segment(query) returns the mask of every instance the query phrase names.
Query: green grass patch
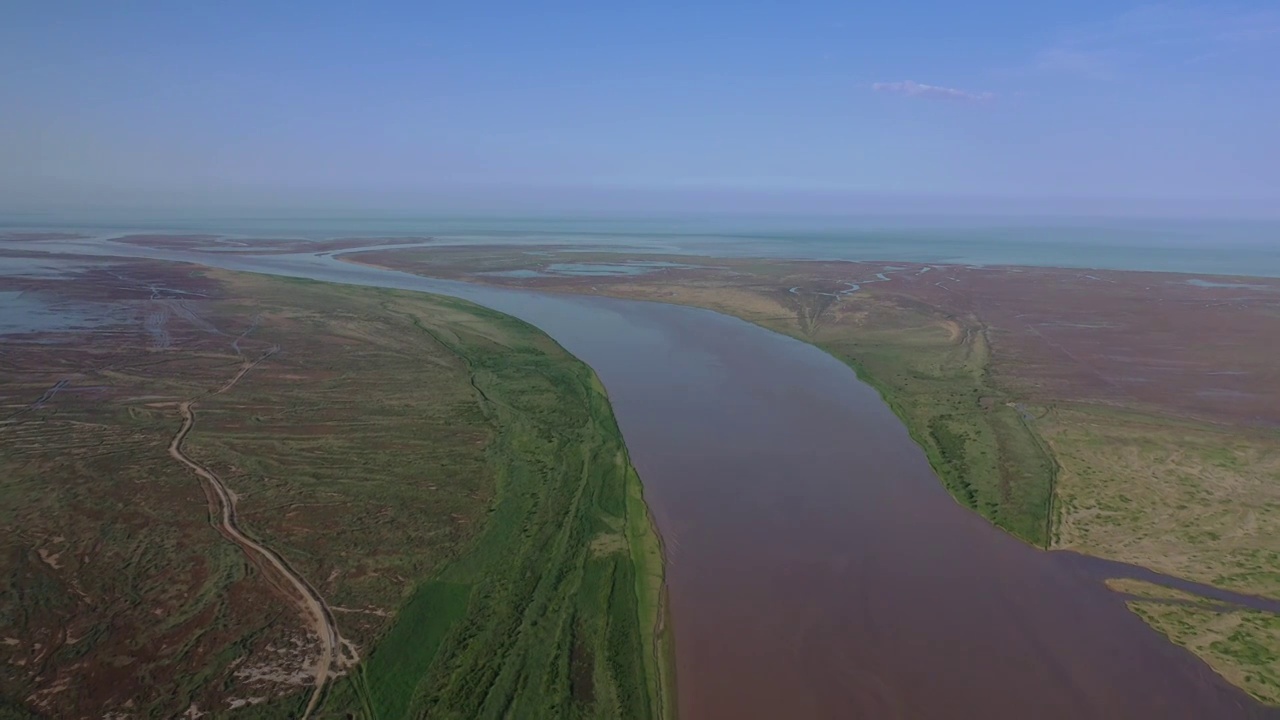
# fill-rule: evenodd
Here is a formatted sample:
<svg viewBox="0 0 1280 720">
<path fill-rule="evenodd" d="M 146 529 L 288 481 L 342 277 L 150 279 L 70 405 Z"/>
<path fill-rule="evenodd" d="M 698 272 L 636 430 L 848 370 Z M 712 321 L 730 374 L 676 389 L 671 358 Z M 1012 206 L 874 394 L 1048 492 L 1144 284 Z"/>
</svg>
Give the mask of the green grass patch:
<svg viewBox="0 0 1280 720">
<path fill-rule="evenodd" d="M 449 323 L 397 299 L 387 310 L 410 315 L 416 327 L 449 349 L 466 365 L 479 409 L 494 430 L 485 455 L 496 480 L 494 499 L 480 533 L 401 610 L 401 617 L 375 649 L 353 686 L 363 682 L 368 701 L 356 702 L 363 693 L 360 687 L 334 696 L 328 707 L 385 718 L 426 716 L 443 718 L 564 717 L 647 718 L 667 704 L 660 679 L 666 657 L 654 650 L 661 554 L 648 519 L 621 437 L 600 384 L 591 371 L 529 325 L 481 308 L 449 300 L 437 300 L 469 320 L 451 317 Z M 470 588 L 467 594 L 446 592 L 441 588 Z M 430 618 L 426 629 L 413 618 Z M 618 538 L 602 545 L 598 537 Z"/>
<path fill-rule="evenodd" d="M 923 450 L 944 486 L 960 503 L 984 515 L 996 525 L 1039 547 L 1050 544 L 1055 461 L 1021 412 L 987 378 L 985 370 L 989 353 L 981 333 L 974 332 L 959 341 L 936 328 L 937 319 L 902 311 L 885 319 L 901 326 L 890 330 L 867 330 L 828 324 L 814 337 L 798 334 L 850 365 L 862 380 L 877 390 Z"/>
<path fill-rule="evenodd" d="M 375 718 L 400 718 L 406 716 L 410 699 L 430 666 L 442 642 L 456 621 L 465 615 L 471 589 L 468 585 L 430 581 L 423 584 L 398 614 L 391 630 L 356 672 L 368 699 L 367 706 L 361 708 Z"/>
<path fill-rule="evenodd" d="M 1270 705 L 1280 705 L 1280 631 L 1280 617 L 1266 613 L 1251 611 L 1222 612 L 1207 608 L 1136 601 L 1129 603 L 1130 608 L 1149 624 L 1175 642 L 1194 652 L 1227 680 L 1242 688 L 1259 700 Z"/>
</svg>

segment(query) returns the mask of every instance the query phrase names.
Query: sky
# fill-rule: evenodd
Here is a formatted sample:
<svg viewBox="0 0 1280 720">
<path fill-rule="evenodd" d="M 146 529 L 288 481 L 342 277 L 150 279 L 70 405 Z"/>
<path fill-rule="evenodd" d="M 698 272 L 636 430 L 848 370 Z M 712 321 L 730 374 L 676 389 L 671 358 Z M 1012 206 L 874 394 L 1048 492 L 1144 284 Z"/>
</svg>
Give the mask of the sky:
<svg viewBox="0 0 1280 720">
<path fill-rule="evenodd" d="M 646 210 L 911 211 L 915 208 L 1039 209 L 1048 212 L 1180 211 L 1248 215 L 1280 215 L 1280 2 L 954 2 L 486 2 L 351 3 L 191 2 L 7 2 L 0 25 L 0 210 L 11 212 L 54 207 L 193 207 L 393 209 L 408 211 Z"/>
</svg>

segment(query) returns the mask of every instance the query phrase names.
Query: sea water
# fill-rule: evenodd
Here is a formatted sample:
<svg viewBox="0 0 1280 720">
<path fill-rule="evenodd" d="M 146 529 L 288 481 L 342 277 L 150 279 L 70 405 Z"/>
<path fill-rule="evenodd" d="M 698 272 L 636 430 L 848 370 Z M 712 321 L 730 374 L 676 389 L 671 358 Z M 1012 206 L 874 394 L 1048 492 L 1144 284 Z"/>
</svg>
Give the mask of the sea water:
<svg viewBox="0 0 1280 720">
<path fill-rule="evenodd" d="M 215 234 L 244 238 L 290 238 L 321 239 L 339 237 L 430 236 L 440 243 L 541 245 L 691 255 L 991 265 L 1018 265 L 1177 272 L 1202 274 L 1280 277 L 1280 220 L 1141 219 L 1119 218 L 882 217 L 684 216 L 608 217 L 464 217 L 387 215 L 306 217 L 165 216 L 96 218 L 49 215 L 0 216 L 0 230 L 63 231 L 106 237 L 129 232 Z"/>
</svg>

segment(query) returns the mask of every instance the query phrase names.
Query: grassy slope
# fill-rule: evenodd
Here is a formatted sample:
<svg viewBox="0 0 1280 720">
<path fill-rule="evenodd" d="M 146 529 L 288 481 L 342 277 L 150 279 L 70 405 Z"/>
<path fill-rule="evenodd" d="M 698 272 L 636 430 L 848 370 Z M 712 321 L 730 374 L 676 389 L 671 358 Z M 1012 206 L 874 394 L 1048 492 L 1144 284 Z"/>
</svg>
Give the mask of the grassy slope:
<svg viewBox="0 0 1280 720">
<path fill-rule="evenodd" d="M 327 708 L 334 716 L 356 708 L 369 717 L 655 717 L 671 702 L 658 685 L 663 669 L 649 660 L 661 657 L 666 634 L 656 632 L 662 557 L 605 394 L 591 371 L 527 324 L 466 303 L 441 298 L 424 308 L 420 299 L 400 294 L 385 305 L 465 361 L 480 409 L 498 431 L 487 455 L 497 474 L 497 494 L 484 529 L 467 549 L 418 589 L 354 680 L 336 690 Z M 442 323 L 440 305 L 449 310 Z"/>
</svg>

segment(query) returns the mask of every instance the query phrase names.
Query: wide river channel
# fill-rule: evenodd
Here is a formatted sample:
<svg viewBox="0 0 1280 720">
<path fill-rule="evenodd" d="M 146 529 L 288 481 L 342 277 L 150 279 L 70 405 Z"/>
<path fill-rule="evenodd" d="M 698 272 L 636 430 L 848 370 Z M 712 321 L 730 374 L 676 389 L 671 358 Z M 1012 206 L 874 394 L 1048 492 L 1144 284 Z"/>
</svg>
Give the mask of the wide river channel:
<svg viewBox="0 0 1280 720">
<path fill-rule="evenodd" d="M 60 250 L 190 261 L 220 267 L 455 295 L 519 317 L 542 329 L 597 371 L 607 390 L 668 551 L 667 578 L 675 638 L 680 715 L 685 718 L 1230 718 L 1274 716 L 1186 651 L 1166 641 L 1125 608 L 1123 598 L 1104 588 L 1092 563 L 1070 554 L 1036 551 L 956 504 L 940 485 L 920 449 L 883 401 L 844 364 L 809 345 L 716 313 L 661 304 L 507 291 L 368 268 L 313 255 L 251 257 L 226 254 L 170 252 L 96 243 L 60 245 Z"/>
</svg>

